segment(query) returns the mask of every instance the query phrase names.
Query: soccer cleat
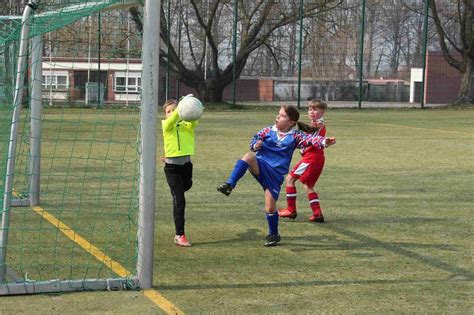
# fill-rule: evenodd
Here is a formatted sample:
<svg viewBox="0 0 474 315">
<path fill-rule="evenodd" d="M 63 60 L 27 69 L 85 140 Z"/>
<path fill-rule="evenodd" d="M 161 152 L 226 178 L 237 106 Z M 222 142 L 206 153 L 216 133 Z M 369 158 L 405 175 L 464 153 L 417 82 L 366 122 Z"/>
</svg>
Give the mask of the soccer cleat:
<svg viewBox="0 0 474 315">
<path fill-rule="evenodd" d="M 229 196 L 232 190 L 233 189 L 231 185 L 227 183 L 220 184 L 217 188 L 218 191 L 227 196 Z"/>
<path fill-rule="evenodd" d="M 267 235 L 265 244 L 263 245 L 267 247 L 273 246 L 276 246 L 279 241 L 280 243 L 281 238 L 279 234 L 275 235 Z"/>
<path fill-rule="evenodd" d="M 193 246 L 192 245 L 187 239 L 185 235 L 175 235 L 174 239 L 174 243 L 178 246 L 187 247 Z"/>
<path fill-rule="evenodd" d="M 283 208 L 285 209 L 278 210 L 278 213 L 279 217 L 283 218 L 294 219 L 297 217 L 297 213 L 289 210 L 288 208 Z"/>
<path fill-rule="evenodd" d="M 313 215 L 310 216 L 309 221 L 312 222 L 320 223 L 324 223 L 324 218 L 322 214 L 321 214 L 317 216 L 313 214 Z"/>
</svg>

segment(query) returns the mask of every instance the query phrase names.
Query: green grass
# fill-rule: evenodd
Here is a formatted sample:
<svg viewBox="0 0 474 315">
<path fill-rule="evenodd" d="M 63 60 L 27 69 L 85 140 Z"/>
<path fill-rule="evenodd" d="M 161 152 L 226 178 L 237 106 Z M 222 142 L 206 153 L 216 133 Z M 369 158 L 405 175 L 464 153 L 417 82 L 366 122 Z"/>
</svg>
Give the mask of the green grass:
<svg viewBox="0 0 474 315">
<path fill-rule="evenodd" d="M 327 223 L 318 226 L 307 221 L 310 211 L 301 186 L 297 186 L 299 215 L 295 221 L 280 221 L 281 246 L 270 248 L 262 247 L 267 226 L 263 210 L 263 193 L 257 182 L 247 173 L 229 198 L 219 194 L 215 187 L 227 177 L 234 164 L 247 150 L 250 137 L 261 128 L 272 123 L 277 111 L 250 110 L 206 112 L 197 130 L 197 151 L 194 160 L 194 186 L 187 194 L 186 232 L 194 244 L 192 248 L 177 248 L 172 244 L 173 230 L 171 197 L 162 170 L 162 164 L 158 161 L 155 262 L 154 288 L 186 313 L 454 313 L 471 313 L 474 308 L 472 252 L 474 248 L 472 210 L 474 202 L 474 109 L 456 110 L 330 110 L 326 115 L 328 135 L 337 137 L 337 144 L 327 150 L 325 170 L 317 186 Z M 0 313 L 35 312 L 59 313 L 72 308 L 77 312 L 116 313 L 157 313 L 159 309 L 138 292 L 93 292 L 55 295 L 4 297 L 0 304 Z M 82 111 L 71 110 L 66 116 L 58 110 L 50 110 L 45 113 L 49 119 L 74 119 L 80 113 L 85 121 L 94 120 L 95 110 Z M 78 227 L 87 239 L 87 226 L 97 221 L 97 214 L 78 218 L 63 209 L 63 219 L 66 223 L 79 222 Z M 135 112 L 104 111 L 111 119 L 128 121 Z M 91 242 L 99 246 L 114 236 L 96 230 Z M 90 137 L 90 126 L 68 127 L 69 132 L 78 132 L 81 140 Z M 110 248 L 112 257 L 121 261 L 118 249 Z M 278 204 L 283 207 L 286 199 L 283 193 Z M 162 142 L 159 136 L 159 157 L 162 153 Z M 113 191 L 115 187 L 102 187 L 104 191 Z M 90 260 L 85 252 L 79 260 Z M 49 225 L 36 219 L 35 224 Z M 57 152 L 70 152 L 67 147 Z M 299 158 L 296 151 L 293 163 Z M 114 224 L 104 219 L 104 224 Z"/>
</svg>

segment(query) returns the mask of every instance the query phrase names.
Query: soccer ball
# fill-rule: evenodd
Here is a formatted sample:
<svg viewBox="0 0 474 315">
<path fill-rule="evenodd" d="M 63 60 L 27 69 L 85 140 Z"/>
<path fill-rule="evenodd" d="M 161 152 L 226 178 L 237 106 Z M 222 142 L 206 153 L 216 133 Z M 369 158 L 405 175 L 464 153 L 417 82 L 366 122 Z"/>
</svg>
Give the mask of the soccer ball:
<svg viewBox="0 0 474 315">
<path fill-rule="evenodd" d="M 187 121 L 191 121 L 199 119 L 203 113 L 203 106 L 200 100 L 196 98 L 191 95 L 187 95 L 179 101 L 177 108 L 178 114 L 181 119 Z"/>
</svg>

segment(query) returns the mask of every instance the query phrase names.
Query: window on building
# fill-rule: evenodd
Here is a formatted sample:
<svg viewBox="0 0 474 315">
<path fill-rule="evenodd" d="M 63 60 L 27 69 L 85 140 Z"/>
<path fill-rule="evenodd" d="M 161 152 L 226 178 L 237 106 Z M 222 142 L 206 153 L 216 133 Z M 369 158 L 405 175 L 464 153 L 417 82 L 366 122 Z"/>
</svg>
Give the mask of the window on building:
<svg viewBox="0 0 474 315">
<path fill-rule="evenodd" d="M 56 72 L 47 73 L 49 72 L 44 72 L 42 76 L 42 86 L 44 90 L 50 90 L 63 91 L 68 90 L 69 85 L 68 74 L 67 72 L 55 73 Z"/>
<path fill-rule="evenodd" d="M 115 76 L 114 87 L 114 91 L 117 93 L 140 93 L 141 91 L 141 78 L 139 73 L 116 73 Z"/>
</svg>

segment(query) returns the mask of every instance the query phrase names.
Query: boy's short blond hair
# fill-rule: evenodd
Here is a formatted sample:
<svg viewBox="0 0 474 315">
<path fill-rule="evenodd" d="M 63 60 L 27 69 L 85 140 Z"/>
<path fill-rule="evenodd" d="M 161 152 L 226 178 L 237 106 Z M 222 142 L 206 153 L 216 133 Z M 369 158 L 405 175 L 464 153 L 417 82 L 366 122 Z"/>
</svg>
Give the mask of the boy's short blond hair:
<svg viewBox="0 0 474 315">
<path fill-rule="evenodd" d="M 173 99 L 169 99 L 164 103 L 163 107 L 163 111 L 166 112 L 166 108 L 169 106 L 177 106 L 178 103 L 177 100 Z"/>
<path fill-rule="evenodd" d="M 326 111 L 328 107 L 327 103 L 324 102 L 320 100 L 314 99 L 312 100 L 310 100 L 308 104 L 308 107 L 315 109 L 319 109 L 325 111 Z"/>
</svg>

